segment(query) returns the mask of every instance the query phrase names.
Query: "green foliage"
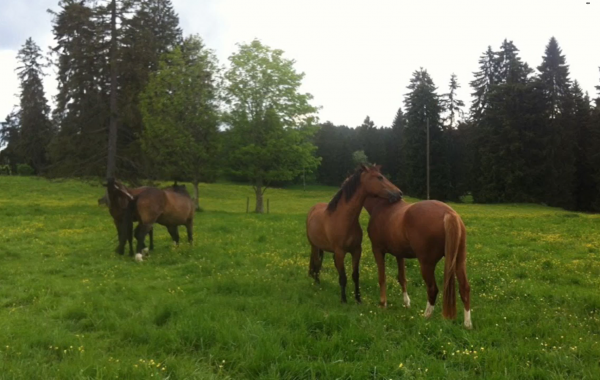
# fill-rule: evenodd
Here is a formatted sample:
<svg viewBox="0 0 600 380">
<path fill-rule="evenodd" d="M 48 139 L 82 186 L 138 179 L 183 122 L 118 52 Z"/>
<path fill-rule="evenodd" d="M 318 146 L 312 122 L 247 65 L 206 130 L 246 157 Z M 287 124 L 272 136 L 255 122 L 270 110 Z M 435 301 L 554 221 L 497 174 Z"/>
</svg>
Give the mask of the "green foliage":
<svg viewBox="0 0 600 380">
<path fill-rule="evenodd" d="M 340 304 L 338 278 L 330 253 L 325 254 L 320 286 L 314 285 L 307 275 L 309 248 L 304 235 L 306 212 L 314 203 L 329 200 L 338 187 L 307 187 L 307 191 L 272 189 L 270 216 L 245 215 L 245 197 L 251 194 L 247 186 L 200 184 L 206 211 L 196 216 L 194 246 L 184 243 L 174 249 L 165 227 L 155 226 L 155 252 L 143 263 L 113 254 L 116 232 L 107 210 L 96 206 L 96 200 L 105 190 L 76 181 L 53 182 L 16 176 L 0 180 L 0 261 L 0 301 L 0 368 L 4 378 L 26 379 L 153 378 L 190 379 L 286 379 L 509 378 L 522 379 L 558 378 L 599 379 L 600 269 L 598 262 L 600 217 L 533 205 L 452 205 L 463 218 L 467 226 L 468 262 L 474 330 L 465 331 L 460 310 L 457 322 L 442 320 L 439 297 L 432 319 L 423 319 L 426 291 L 416 259 L 406 260 L 411 308 L 403 308 L 394 257 L 386 257 L 389 309 L 380 309 L 377 271 L 368 238 L 364 237 L 360 276 L 363 304 Z M 443 280 L 443 261 L 438 264 L 436 276 L 439 287 Z M 365 230 L 369 216 L 363 211 L 359 222 Z"/>
<path fill-rule="evenodd" d="M 11 175 L 12 173 L 12 169 L 11 171 L 10 165 L 0 165 L 0 175 Z"/>
<path fill-rule="evenodd" d="M 26 164 L 18 164 L 17 167 L 17 174 L 23 176 L 31 176 L 35 174 L 35 171 L 30 165 Z"/>
<path fill-rule="evenodd" d="M 224 97 L 229 108 L 224 120 L 231 128 L 228 145 L 230 168 L 234 174 L 247 178 L 254 186 L 256 194 L 256 212 L 262 213 L 262 195 L 271 181 L 290 181 L 305 171 L 309 173 L 317 167 L 320 160 L 313 155 L 316 149 L 310 140 L 316 131 L 313 125 L 317 108 L 310 105 L 311 95 L 300 93 L 299 90 L 304 74 L 296 72 L 293 66 L 294 61 L 284 58 L 282 50 L 269 48 L 256 39 L 249 44 L 238 44 L 239 50 L 229 58 L 231 65 L 225 73 Z"/>
<path fill-rule="evenodd" d="M 361 164 L 367 164 L 369 161 L 366 155 L 363 150 L 361 150 L 353 152 L 352 156 L 352 160 L 355 166 L 357 166 Z"/>
<path fill-rule="evenodd" d="M 148 85 L 141 95 L 140 103 L 145 129 L 140 139 L 142 148 L 160 177 L 176 179 L 190 179 L 196 182 L 204 179 L 216 170 L 218 147 L 216 81 L 217 62 L 213 52 L 205 48 L 200 38 L 195 36 L 186 39 L 181 48 L 177 47 L 171 52 L 164 55 L 160 62 L 158 71 L 151 75 Z"/>
</svg>

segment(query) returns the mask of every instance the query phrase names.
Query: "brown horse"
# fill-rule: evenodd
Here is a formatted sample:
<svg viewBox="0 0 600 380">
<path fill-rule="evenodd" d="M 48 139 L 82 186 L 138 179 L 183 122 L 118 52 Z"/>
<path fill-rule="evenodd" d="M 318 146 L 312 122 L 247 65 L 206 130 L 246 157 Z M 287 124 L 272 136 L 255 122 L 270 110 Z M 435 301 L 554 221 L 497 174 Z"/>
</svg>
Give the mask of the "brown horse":
<svg viewBox="0 0 600 380">
<path fill-rule="evenodd" d="M 381 174 L 378 166 L 369 167 L 362 165 L 352 176 L 345 180 L 340 189 L 329 203 L 318 203 L 310 209 L 306 223 L 306 229 L 308 240 L 311 246 L 311 254 L 309 266 L 309 276 L 313 277 L 316 283 L 319 283 L 319 273 L 321 268 L 324 251 L 333 252 L 335 264 L 338 271 L 341 290 L 341 302 L 347 302 L 345 289 L 347 281 L 344 264 L 344 259 L 347 252 L 351 253 L 352 257 L 353 272 L 352 276 L 355 286 L 355 298 L 357 302 L 361 302 L 359 286 L 359 264 L 361 255 L 362 231 L 359 222 L 359 218 L 365 199 L 369 196 L 383 197 L 385 202 L 393 202 L 402 198 L 402 192 Z"/>
<path fill-rule="evenodd" d="M 119 244 L 116 251 L 123 256 L 125 244 L 129 241 L 129 247 L 130 255 L 133 256 L 132 237 L 131 225 L 135 220 L 135 216 L 128 212 L 128 208 L 132 207 L 131 202 L 134 197 L 145 191 L 149 187 L 128 188 L 113 178 L 109 178 L 106 185 L 107 189 L 107 193 L 100 199 L 106 198 L 106 203 L 108 207 L 119 236 Z M 152 230 L 149 231 L 150 249 L 154 250 L 153 241 L 153 232 Z M 99 204 L 101 203 L 99 199 Z"/>
<path fill-rule="evenodd" d="M 407 293 L 404 258 L 417 258 L 421 268 L 421 272 L 427 288 L 428 300 L 424 315 L 427 319 L 432 315 L 438 290 L 435 278 L 435 268 L 438 261 L 445 256 L 445 262 L 443 296 L 443 317 L 449 319 L 456 318 L 455 275 L 458 279 L 460 295 L 464 306 L 464 324 L 468 329 L 472 328 L 470 313 L 470 288 L 466 271 L 466 230 L 461 218 L 451 207 L 441 202 L 432 200 L 422 201 L 412 204 L 402 201 L 392 204 L 370 196 L 363 205 L 370 214 L 368 232 L 372 245 L 372 250 L 377 264 L 380 290 L 380 305 L 387 307 L 385 264 L 385 254 L 390 253 L 396 257 L 398 266 L 398 280 L 402 288 L 405 306 L 410 307 L 410 300 Z"/>
<path fill-rule="evenodd" d="M 185 185 L 179 185 L 175 184 L 164 189 L 149 187 L 137 195 L 131 197 L 131 205 L 127 208 L 128 214 L 126 220 L 131 221 L 136 220 L 140 221 L 134 232 L 137 241 L 136 252 L 142 254 L 148 253 L 144 243 L 145 235 L 152 231 L 154 222 L 160 224 L 167 228 L 174 242 L 179 245 L 179 238 L 178 225 L 186 225 L 188 240 L 191 244 L 193 240 L 193 221 L 195 213 L 195 207 L 194 203 L 186 189 Z"/>
</svg>

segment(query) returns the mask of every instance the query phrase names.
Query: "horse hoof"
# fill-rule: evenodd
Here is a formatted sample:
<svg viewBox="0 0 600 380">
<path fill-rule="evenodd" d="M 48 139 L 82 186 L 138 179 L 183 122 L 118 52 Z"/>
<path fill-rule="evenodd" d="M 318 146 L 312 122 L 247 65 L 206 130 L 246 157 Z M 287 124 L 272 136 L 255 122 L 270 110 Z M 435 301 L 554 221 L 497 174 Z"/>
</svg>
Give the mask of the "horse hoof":
<svg viewBox="0 0 600 380">
<path fill-rule="evenodd" d="M 387 302 L 381 302 L 380 300 L 379 305 L 380 307 L 384 309 L 386 309 L 388 305 L 387 306 Z"/>
<path fill-rule="evenodd" d="M 429 304 L 429 301 L 427 304 L 426 310 L 424 312 L 424 317 L 426 318 L 430 318 L 433 313 L 434 309 L 434 306 Z"/>
<path fill-rule="evenodd" d="M 403 293 L 403 296 L 404 304 L 406 308 L 410 308 L 410 299 L 407 293 Z"/>
<path fill-rule="evenodd" d="M 471 322 L 469 321 L 465 321 L 464 325 L 466 329 L 471 330 L 473 327 Z"/>
<path fill-rule="evenodd" d="M 135 256 L 135 261 L 137 262 L 141 262 L 143 261 L 143 257 L 141 253 L 137 253 Z"/>
</svg>

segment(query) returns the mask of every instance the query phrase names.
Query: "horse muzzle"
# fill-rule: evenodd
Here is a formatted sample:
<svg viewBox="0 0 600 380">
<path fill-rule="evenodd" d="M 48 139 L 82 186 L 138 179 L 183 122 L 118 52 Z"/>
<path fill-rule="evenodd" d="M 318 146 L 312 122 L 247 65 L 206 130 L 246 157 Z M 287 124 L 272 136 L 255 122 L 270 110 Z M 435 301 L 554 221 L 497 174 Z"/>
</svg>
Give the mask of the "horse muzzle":
<svg viewBox="0 0 600 380">
<path fill-rule="evenodd" d="M 389 192 L 389 196 L 388 199 L 390 203 L 394 203 L 402 199 L 403 198 L 403 194 L 399 189 L 398 192 Z"/>
</svg>

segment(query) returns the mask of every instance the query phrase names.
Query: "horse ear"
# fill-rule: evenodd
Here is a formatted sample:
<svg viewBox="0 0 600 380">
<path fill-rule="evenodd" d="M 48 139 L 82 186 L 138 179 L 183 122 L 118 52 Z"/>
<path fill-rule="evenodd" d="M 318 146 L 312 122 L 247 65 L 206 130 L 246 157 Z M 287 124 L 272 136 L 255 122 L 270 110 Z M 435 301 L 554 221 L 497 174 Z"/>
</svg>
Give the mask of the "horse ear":
<svg viewBox="0 0 600 380">
<path fill-rule="evenodd" d="M 374 165 L 374 167 L 379 173 L 381 170 L 382 165 Z"/>
<path fill-rule="evenodd" d="M 360 164 L 360 169 L 364 171 L 368 171 L 370 169 L 363 163 Z"/>
</svg>

